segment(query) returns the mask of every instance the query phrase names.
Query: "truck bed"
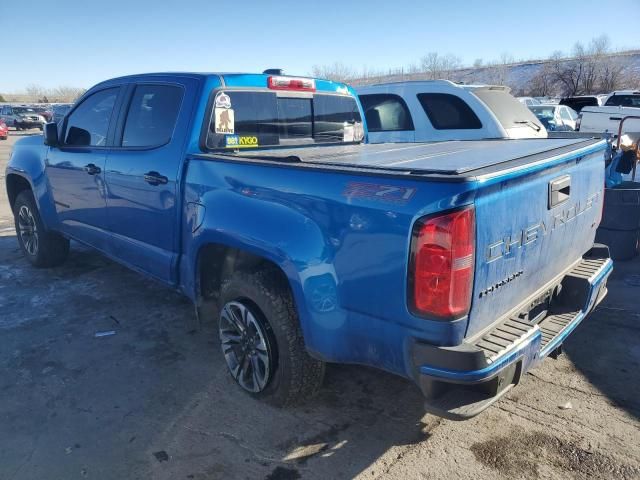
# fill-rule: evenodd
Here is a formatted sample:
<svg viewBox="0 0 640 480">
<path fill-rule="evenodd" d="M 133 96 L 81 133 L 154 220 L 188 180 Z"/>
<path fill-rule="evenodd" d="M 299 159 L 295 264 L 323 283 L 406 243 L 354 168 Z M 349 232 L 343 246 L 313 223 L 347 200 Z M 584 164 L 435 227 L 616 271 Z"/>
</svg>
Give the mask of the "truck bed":
<svg viewBox="0 0 640 480">
<path fill-rule="evenodd" d="M 534 161 L 538 161 L 578 150 L 586 150 L 603 140 L 595 138 L 553 138 L 555 139 L 487 140 L 453 141 L 415 144 L 379 144 L 319 146 L 245 151 L 217 154 L 207 154 L 217 157 L 308 164 L 321 166 L 364 168 L 458 177 L 476 176 Z"/>
</svg>

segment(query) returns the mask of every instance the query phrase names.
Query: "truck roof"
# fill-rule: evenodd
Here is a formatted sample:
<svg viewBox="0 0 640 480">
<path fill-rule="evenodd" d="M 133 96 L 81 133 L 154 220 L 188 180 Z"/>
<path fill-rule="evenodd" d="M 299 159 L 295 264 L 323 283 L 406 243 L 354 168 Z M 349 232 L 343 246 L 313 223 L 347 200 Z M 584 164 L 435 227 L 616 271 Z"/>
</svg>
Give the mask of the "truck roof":
<svg viewBox="0 0 640 480">
<path fill-rule="evenodd" d="M 585 154 L 604 148 L 605 142 L 600 139 L 569 138 L 508 140 L 508 139 L 456 141 L 406 144 L 373 144 L 293 148 L 265 150 L 242 151 L 234 153 L 208 154 L 207 156 L 217 156 L 311 164 L 374 169 L 406 171 L 420 173 L 430 173 L 449 176 L 462 176 L 488 174 L 498 170 L 504 170 L 505 164 L 515 162 L 513 166 L 517 166 L 518 160 L 526 160 L 526 164 L 538 159 L 545 160 L 568 153 Z"/>
<path fill-rule="evenodd" d="M 434 86 L 458 89 L 474 90 L 481 89 L 504 90 L 502 91 L 510 92 L 511 88 L 500 85 L 478 84 L 462 84 L 453 82 L 449 80 L 413 80 L 411 81 L 399 81 L 357 86 L 356 89 L 359 93 L 368 93 L 367 90 L 373 90 L 382 87 L 399 87 L 408 85 L 417 86 Z"/>
<path fill-rule="evenodd" d="M 300 78 L 313 78 L 315 81 L 315 87 L 317 91 L 326 91 L 348 93 L 352 93 L 352 90 L 345 84 L 329 80 L 297 75 L 278 75 L 259 73 L 221 72 L 153 72 L 151 73 L 145 73 L 128 75 L 114 78 L 101 82 L 94 87 L 120 83 L 124 81 L 136 81 L 148 79 L 156 77 L 166 77 L 195 78 L 205 81 L 210 78 L 214 77 L 220 80 L 225 87 L 254 87 L 258 88 L 262 87 L 267 88 L 268 77 L 278 76 Z"/>
</svg>

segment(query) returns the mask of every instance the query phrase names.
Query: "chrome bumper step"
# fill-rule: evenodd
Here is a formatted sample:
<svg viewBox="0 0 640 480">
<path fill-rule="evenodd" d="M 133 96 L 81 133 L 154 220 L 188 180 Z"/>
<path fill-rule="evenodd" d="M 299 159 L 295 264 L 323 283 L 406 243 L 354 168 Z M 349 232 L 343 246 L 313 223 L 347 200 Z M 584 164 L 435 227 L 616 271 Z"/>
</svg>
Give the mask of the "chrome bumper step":
<svg viewBox="0 0 640 480">
<path fill-rule="evenodd" d="M 582 305 L 574 305 L 569 312 L 567 307 L 559 311 L 553 312 L 545 317 L 538 323 L 534 324 L 517 316 L 512 317 L 500 323 L 471 343 L 483 351 L 488 365 L 510 352 L 532 335 L 539 331 L 541 336 L 540 351 L 544 351 L 546 347 L 556 339 L 581 313 Z M 573 294 L 572 290 L 577 282 L 592 283 L 602 271 L 610 260 L 606 258 L 585 258 L 567 273 L 562 281 L 563 289 L 565 284 L 569 294 Z M 578 297 L 584 296 L 587 292 L 581 293 Z"/>
</svg>

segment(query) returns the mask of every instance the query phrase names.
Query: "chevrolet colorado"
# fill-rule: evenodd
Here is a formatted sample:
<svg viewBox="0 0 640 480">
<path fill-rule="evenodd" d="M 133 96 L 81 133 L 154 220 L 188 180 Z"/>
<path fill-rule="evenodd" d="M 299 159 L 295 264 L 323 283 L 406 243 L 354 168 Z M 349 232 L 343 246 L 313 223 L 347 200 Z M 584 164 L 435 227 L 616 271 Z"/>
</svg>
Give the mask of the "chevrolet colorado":
<svg viewBox="0 0 640 480">
<path fill-rule="evenodd" d="M 264 74 L 168 74 L 126 76 L 95 85 L 78 101 L 60 124 L 46 123 L 44 134 L 17 141 L 5 177 L 20 248 L 35 267 L 60 265 L 69 252 L 69 239 L 77 240 L 134 269 L 184 293 L 195 304 L 194 327 L 201 322 L 217 322 L 220 346 L 231 375 L 244 391 L 277 405 L 291 404 L 312 395 L 322 384 L 325 361 L 371 365 L 413 380 L 424 393 L 426 410 L 445 417 L 464 420 L 482 411 L 516 385 L 524 373 L 546 357 L 557 353 L 564 340 L 606 294 L 606 280 L 613 267 L 606 247 L 593 244 L 602 209 L 605 141 L 586 139 L 473 140 L 418 144 L 361 144 L 366 132 L 357 96 L 347 86 L 323 80 Z"/>
</svg>

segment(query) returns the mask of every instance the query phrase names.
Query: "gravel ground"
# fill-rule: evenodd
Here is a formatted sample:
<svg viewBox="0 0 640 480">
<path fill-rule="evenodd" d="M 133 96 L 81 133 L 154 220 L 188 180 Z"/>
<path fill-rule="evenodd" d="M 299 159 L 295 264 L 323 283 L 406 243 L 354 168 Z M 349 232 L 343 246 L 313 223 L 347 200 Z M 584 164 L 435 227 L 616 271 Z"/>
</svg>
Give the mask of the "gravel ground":
<svg viewBox="0 0 640 480">
<path fill-rule="evenodd" d="M 302 407 L 289 410 L 274 409 L 242 394 L 227 375 L 212 324 L 196 335 L 185 333 L 184 320 L 194 313 L 191 305 L 177 294 L 75 244 L 69 261 L 59 269 L 33 270 L 19 252 L 4 188 L 0 192 L 0 338 L 0 479 L 256 479 L 415 479 L 467 478 L 476 480 L 525 478 L 564 479 L 581 478 L 640 479 L 640 260 L 617 264 L 605 303 L 568 339 L 565 356 L 547 360 L 498 403 L 478 417 L 460 424 L 424 414 L 419 393 L 411 382 L 371 369 L 354 366 L 330 365 L 322 393 Z M 10 140 L 0 142 L 0 180 L 4 185 L 4 168 L 17 135 L 12 130 Z M 93 334 L 114 329 L 115 335 L 97 338 Z"/>
</svg>

